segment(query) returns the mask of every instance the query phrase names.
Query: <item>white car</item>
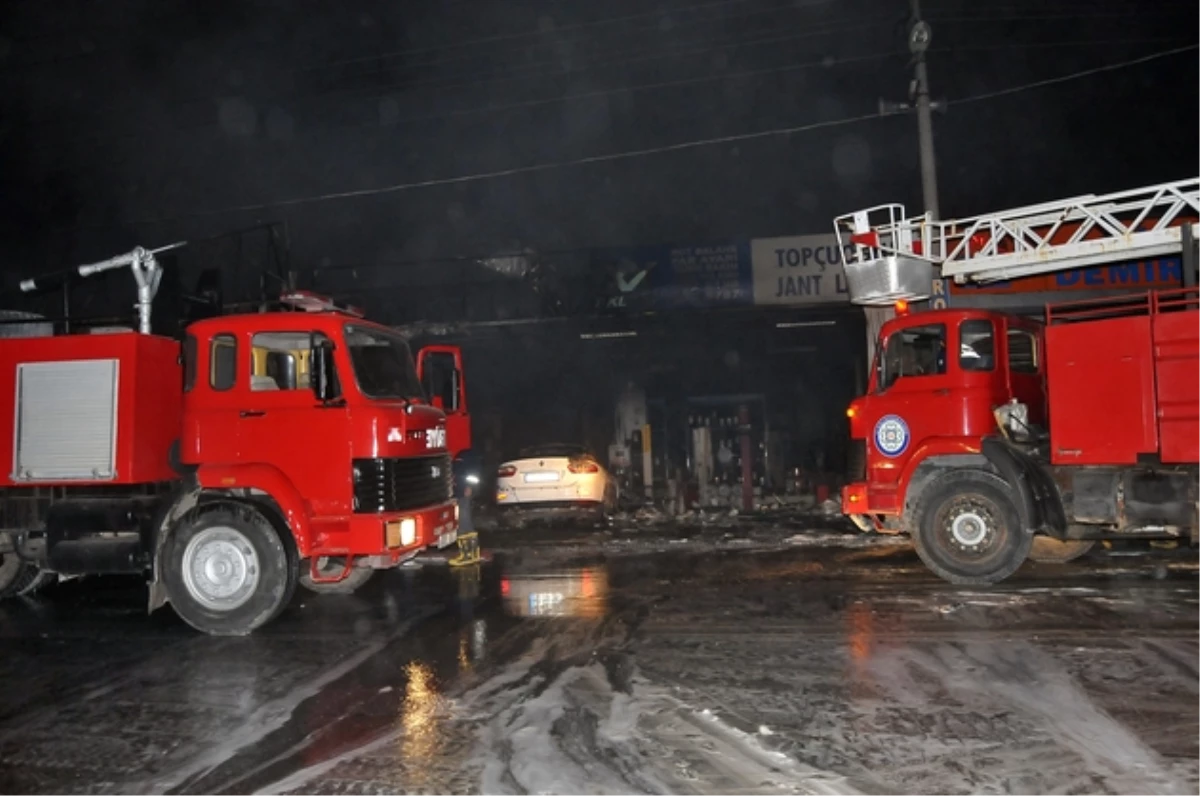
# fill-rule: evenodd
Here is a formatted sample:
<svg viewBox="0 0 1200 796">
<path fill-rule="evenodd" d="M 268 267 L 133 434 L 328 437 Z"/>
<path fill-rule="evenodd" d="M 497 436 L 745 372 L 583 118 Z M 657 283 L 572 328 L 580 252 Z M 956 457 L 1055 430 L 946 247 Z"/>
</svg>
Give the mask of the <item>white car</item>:
<svg viewBox="0 0 1200 796">
<path fill-rule="evenodd" d="M 618 495 L 616 483 L 598 460 L 581 446 L 565 444 L 550 444 L 525 449 L 519 452 L 518 458 L 502 463 L 497 472 L 496 504 L 503 519 L 510 515 L 532 513 L 585 512 L 599 519 L 615 511 Z"/>
</svg>

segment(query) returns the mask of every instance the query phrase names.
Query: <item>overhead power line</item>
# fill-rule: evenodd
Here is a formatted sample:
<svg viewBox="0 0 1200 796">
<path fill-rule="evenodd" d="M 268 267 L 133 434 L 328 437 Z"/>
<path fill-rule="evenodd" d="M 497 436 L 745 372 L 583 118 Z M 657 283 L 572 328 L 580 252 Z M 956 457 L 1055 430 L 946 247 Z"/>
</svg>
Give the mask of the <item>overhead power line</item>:
<svg viewBox="0 0 1200 796">
<path fill-rule="evenodd" d="M 1121 69 L 1200 49 L 1200 45 L 1194 44 L 1167 50 L 1137 58 L 1056 77 L 1033 82 L 1017 86 L 979 94 L 953 101 L 951 104 L 964 104 L 1022 92 Z"/>
<path fill-rule="evenodd" d="M 550 97 L 542 97 L 491 105 L 467 107 L 398 117 L 397 123 L 411 126 L 415 123 L 477 115 L 490 115 L 551 105 L 592 100 L 618 95 L 702 85 L 708 83 L 724 82 L 815 69 L 829 69 L 897 57 L 893 52 L 877 52 L 866 55 L 813 61 L 783 66 L 647 83 L 630 84 L 611 89 L 603 89 Z M 98 132 L 73 139 L 73 143 L 108 144 L 137 139 L 160 132 L 173 135 L 214 129 L 220 127 L 216 122 L 177 130 L 169 125 L 144 126 L 135 131 L 108 135 Z M 377 121 L 368 123 L 358 122 L 321 128 L 322 133 L 340 129 L 379 128 L 384 127 Z M 36 150 L 59 147 L 53 139 L 46 139 Z M 441 134 L 435 130 L 430 134 Z"/>
<path fill-rule="evenodd" d="M 679 88 L 816 69 L 831 69 L 901 56 L 885 51 L 866 55 L 827 59 L 767 68 L 646 83 L 629 84 L 610 89 L 604 89 L 485 105 L 477 105 L 398 117 L 396 121 L 410 127 L 415 123 L 474 116 L 484 116 L 524 110 L 551 105 L 585 101 L 639 92 Z M 1179 39 L 1155 37 L 1136 39 L 1082 40 L 1061 40 L 1022 44 L 1011 43 L 977 46 L 935 48 L 930 52 L 954 55 L 985 51 L 1028 50 L 1089 46 L 1166 44 Z M 177 129 L 169 124 L 141 127 L 132 132 L 93 130 L 89 134 L 73 138 L 73 145 L 105 146 L 160 133 L 176 136 L 216 129 L 220 124 L 213 122 Z M 368 122 L 358 121 L 329 125 L 319 129 L 324 134 L 340 130 L 378 129 L 383 127 L 378 120 Z M 44 138 L 32 148 L 36 152 L 60 147 L 53 138 Z M 421 128 L 431 135 L 441 135 L 440 131 L 432 128 Z"/>
<path fill-rule="evenodd" d="M 443 92 L 448 89 L 478 88 L 507 83 L 525 83 L 542 80 L 560 80 L 569 76 L 592 72 L 602 68 L 614 71 L 619 67 L 659 60 L 682 59 L 720 50 L 855 32 L 880 25 L 844 18 L 814 25 L 800 33 L 762 38 L 753 38 L 759 31 L 722 41 L 704 40 L 684 41 L 658 51 L 646 52 L 646 46 L 615 52 L 616 57 L 608 57 L 564 69 L 559 60 L 551 59 L 528 63 L 502 63 L 466 78 L 455 73 L 419 79 L 389 78 L 389 82 L 372 82 L 368 79 L 393 70 L 377 70 L 355 74 L 354 78 L 366 81 L 362 85 L 328 89 L 304 90 L 273 98 L 272 103 L 283 107 L 340 100 L 368 100 L 394 96 L 399 91 L 410 94 L 416 91 Z M 29 120 L 28 126 L 41 130 L 68 126 L 77 127 L 83 122 L 93 122 L 109 118 L 126 122 L 131 109 L 122 104 L 90 111 L 80 119 L 50 116 Z M 189 105 L 208 104 L 229 97 L 231 92 L 221 94 L 203 93 L 173 99 L 170 107 L 181 108 Z M 439 64 L 404 64 L 400 69 L 409 71 Z M 488 57 L 502 57 L 502 53 L 481 53 Z"/>
<path fill-rule="evenodd" d="M 804 132 L 852 125 L 889 117 L 878 112 L 839 119 L 788 127 L 681 142 L 665 145 L 567 160 L 528 165 L 452 177 L 436 178 L 372 188 L 358 189 L 194 212 L 165 218 L 133 220 L 125 223 L 132 225 L 149 225 L 184 219 L 247 212 L 403 192 L 425 188 L 461 184 L 582 166 L 621 161 L 706 147 L 793 135 Z M 1200 49 L 1200 45 L 1188 45 L 1090 69 L 949 101 L 948 105 L 960 105 L 1019 93 L 1130 67 Z"/>
<path fill-rule="evenodd" d="M 150 219 L 128 222 L 132 224 L 150 224 L 170 220 L 252 211 L 320 202 L 393 193 L 423 188 L 452 185 L 559 169 L 569 167 L 611 162 L 722 144 L 735 143 L 769 137 L 784 136 L 823 128 L 836 127 L 883 117 L 875 113 L 855 117 L 797 126 L 690 141 L 648 148 L 531 165 L 445 178 L 438 178 L 375 188 L 353 190 L 189 213 L 167 219 Z"/>
</svg>

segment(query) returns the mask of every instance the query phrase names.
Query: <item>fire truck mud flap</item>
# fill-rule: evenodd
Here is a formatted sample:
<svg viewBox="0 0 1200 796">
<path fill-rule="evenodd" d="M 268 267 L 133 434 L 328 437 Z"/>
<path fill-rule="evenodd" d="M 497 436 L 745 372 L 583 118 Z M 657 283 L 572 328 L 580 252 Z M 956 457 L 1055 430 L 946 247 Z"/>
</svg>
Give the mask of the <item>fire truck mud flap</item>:
<svg viewBox="0 0 1200 796">
<path fill-rule="evenodd" d="M 153 554 L 151 558 L 151 581 L 149 585 L 148 613 L 152 613 L 167 603 L 167 590 L 161 576 L 160 565 L 161 552 L 172 528 L 190 511 L 198 505 L 201 492 L 200 485 L 193 475 L 188 475 L 179 485 L 168 500 L 164 502 L 154 523 Z"/>
<path fill-rule="evenodd" d="M 1062 538 L 1067 526 L 1065 514 L 1057 489 L 1050 475 L 1033 457 L 999 437 L 988 437 L 983 440 L 982 452 L 1014 491 L 1023 526 L 1027 533 L 1043 532 L 1055 538 Z"/>
</svg>

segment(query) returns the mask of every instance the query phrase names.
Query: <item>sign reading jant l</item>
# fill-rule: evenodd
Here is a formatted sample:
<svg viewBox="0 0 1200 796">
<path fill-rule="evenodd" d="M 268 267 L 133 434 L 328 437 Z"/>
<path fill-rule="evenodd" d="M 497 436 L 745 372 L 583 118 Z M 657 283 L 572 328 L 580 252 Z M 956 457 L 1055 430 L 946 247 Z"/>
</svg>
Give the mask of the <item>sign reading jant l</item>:
<svg viewBox="0 0 1200 796">
<path fill-rule="evenodd" d="M 841 256 L 835 235 L 809 235 L 751 240 L 754 303 L 760 305 L 799 305 L 850 301 Z"/>
</svg>

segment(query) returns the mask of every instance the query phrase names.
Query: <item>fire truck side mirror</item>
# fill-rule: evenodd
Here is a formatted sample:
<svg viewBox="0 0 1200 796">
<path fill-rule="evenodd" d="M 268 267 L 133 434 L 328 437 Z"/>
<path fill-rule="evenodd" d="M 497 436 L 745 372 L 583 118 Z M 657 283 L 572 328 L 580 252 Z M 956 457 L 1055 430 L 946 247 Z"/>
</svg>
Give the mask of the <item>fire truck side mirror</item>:
<svg viewBox="0 0 1200 796">
<path fill-rule="evenodd" d="M 310 363 L 311 372 L 310 376 L 311 386 L 317 400 L 323 403 L 329 403 L 340 398 L 340 390 L 337 383 L 333 354 L 333 346 L 330 341 L 315 339 L 312 345 Z"/>
</svg>

